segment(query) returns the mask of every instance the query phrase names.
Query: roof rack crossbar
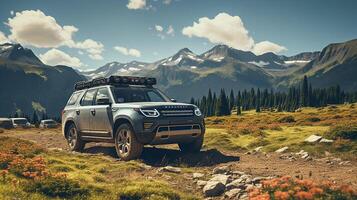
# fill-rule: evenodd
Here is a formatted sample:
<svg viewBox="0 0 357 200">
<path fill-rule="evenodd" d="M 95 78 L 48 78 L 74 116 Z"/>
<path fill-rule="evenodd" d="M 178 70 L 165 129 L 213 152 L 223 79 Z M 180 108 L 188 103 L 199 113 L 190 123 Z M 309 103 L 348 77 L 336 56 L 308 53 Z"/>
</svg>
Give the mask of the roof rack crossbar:
<svg viewBox="0 0 357 200">
<path fill-rule="evenodd" d="M 88 81 L 82 81 L 78 82 L 74 85 L 75 90 L 80 90 L 98 86 L 103 85 L 139 85 L 152 86 L 156 84 L 156 78 L 146 77 L 126 76 L 111 76 L 106 78 L 104 77 L 96 78 L 92 80 Z"/>
</svg>

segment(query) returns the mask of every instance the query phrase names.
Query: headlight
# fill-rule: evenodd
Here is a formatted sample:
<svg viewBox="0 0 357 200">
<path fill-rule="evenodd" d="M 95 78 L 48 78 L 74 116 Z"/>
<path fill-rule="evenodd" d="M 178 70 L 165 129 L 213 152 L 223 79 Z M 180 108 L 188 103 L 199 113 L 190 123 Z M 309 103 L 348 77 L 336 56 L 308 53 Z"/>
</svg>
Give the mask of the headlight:
<svg viewBox="0 0 357 200">
<path fill-rule="evenodd" d="M 140 111 L 144 116 L 149 117 L 159 117 L 160 115 L 160 113 L 155 109 L 140 109 Z"/>
<path fill-rule="evenodd" d="M 199 108 L 197 106 L 194 111 L 195 115 L 197 116 L 201 116 L 202 114 Z"/>
</svg>

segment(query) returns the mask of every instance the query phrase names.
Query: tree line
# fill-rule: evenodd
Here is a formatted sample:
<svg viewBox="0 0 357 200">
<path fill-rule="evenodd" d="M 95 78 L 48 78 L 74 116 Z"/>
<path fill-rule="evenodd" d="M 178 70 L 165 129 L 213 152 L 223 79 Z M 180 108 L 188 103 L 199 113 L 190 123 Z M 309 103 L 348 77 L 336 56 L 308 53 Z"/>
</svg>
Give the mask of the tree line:
<svg viewBox="0 0 357 200">
<path fill-rule="evenodd" d="M 219 116 L 230 115 L 233 110 L 237 110 L 237 114 L 240 115 L 242 111 L 255 109 L 259 113 L 262 109 L 281 112 L 282 111 L 287 111 L 292 112 L 301 107 L 322 107 L 331 104 L 342 104 L 346 102 L 352 103 L 357 101 L 357 92 L 346 92 L 342 90 L 339 85 L 333 86 L 326 88 L 313 88 L 311 84 L 305 76 L 300 85 L 291 87 L 285 92 L 266 89 L 261 90 L 260 88 L 256 89 L 252 88 L 249 90 L 238 91 L 235 95 L 232 88 L 228 96 L 223 88 L 221 89 L 219 94 L 213 93 L 210 88 L 207 95 L 197 99 L 191 98 L 190 103 L 197 105 L 205 116 Z"/>
</svg>

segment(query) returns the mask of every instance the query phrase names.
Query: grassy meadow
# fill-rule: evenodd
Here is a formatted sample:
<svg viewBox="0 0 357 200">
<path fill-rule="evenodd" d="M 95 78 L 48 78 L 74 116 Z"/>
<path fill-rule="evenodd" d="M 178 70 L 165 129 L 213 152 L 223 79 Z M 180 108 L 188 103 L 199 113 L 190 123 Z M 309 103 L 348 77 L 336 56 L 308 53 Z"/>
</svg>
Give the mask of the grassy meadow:
<svg viewBox="0 0 357 200">
<path fill-rule="evenodd" d="M 0 199 L 20 199 L 39 200 L 52 198 L 57 199 L 146 199 L 199 199 L 203 198 L 201 191 L 197 189 L 191 175 L 194 172 L 207 172 L 212 170 L 208 167 L 189 166 L 184 163 L 176 163 L 182 168 L 182 173 L 160 173 L 158 167 L 146 165 L 142 160 L 126 162 L 118 161 L 114 156 L 104 156 L 100 154 L 75 153 L 59 150 L 49 150 L 29 141 L 0 135 Z M 246 152 L 261 146 L 263 152 L 272 152 L 287 145 L 290 151 L 295 152 L 305 150 L 317 157 L 322 156 L 327 152 L 337 157 L 355 160 L 357 149 L 356 135 L 357 131 L 357 106 L 352 104 L 337 106 L 330 106 L 322 108 L 304 108 L 292 113 L 263 111 L 259 113 L 252 111 L 243 112 L 240 116 L 235 115 L 220 117 L 211 117 L 206 119 L 206 131 L 204 149 L 217 149 L 226 153 L 233 152 Z M 331 144 L 308 144 L 303 141 L 312 134 L 320 135 L 327 138 L 336 140 Z"/>
</svg>

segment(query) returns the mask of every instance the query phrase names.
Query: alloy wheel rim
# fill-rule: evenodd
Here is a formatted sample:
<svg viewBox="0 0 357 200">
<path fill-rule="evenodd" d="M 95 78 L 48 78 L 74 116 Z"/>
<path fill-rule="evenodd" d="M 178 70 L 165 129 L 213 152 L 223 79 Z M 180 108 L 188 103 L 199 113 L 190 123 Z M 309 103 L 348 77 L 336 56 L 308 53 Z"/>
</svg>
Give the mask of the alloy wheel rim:
<svg viewBox="0 0 357 200">
<path fill-rule="evenodd" d="M 68 143 L 71 148 L 73 148 L 75 145 L 77 139 L 77 135 L 76 130 L 77 129 L 73 128 L 71 130 L 70 128 L 68 139 Z"/>
<path fill-rule="evenodd" d="M 119 152 L 120 154 L 125 156 L 126 155 L 129 153 L 131 144 L 130 145 L 131 140 L 130 135 L 130 131 L 127 129 L 121 129 L 118 136 L 118 146 Z"/>
</svg>

